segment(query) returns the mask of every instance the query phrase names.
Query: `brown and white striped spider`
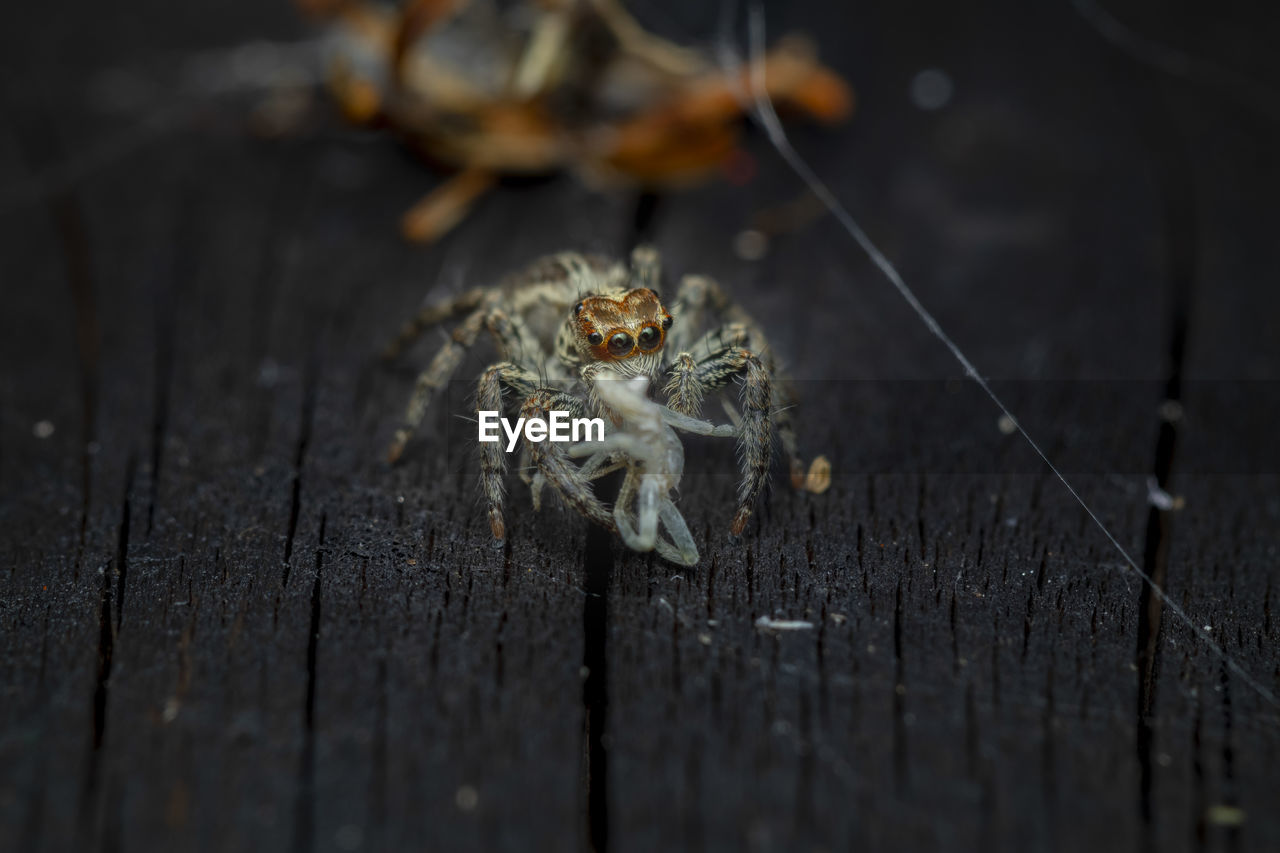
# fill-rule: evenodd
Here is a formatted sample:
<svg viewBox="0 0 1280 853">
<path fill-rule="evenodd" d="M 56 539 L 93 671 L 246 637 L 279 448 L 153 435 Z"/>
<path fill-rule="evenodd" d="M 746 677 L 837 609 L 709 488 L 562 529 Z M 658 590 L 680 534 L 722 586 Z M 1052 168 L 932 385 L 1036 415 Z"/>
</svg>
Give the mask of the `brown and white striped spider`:
<svg viewBox="0 0 1280 853">
<path fill-rule="evenodd" d="M 802 486 L 805 471 L 798 457 L 785 386 L 778 381 L 772 353 L 758 324 L 710 278 L 684 275 L 668 304 L 658 294 L 662 268 L 657 250 L 644 246 L 633 251 L 629 264 L 571 251 L 543 258 L 497 286 L 472 289 L 448 301 L 423 308 L 388 347 L 385 356 L 395 357 L 427 328 L 459 315 L 466 315 L 417 380 L 402 423 L 389 449 L 389 460 L 396 461 L 424 417 L 434 393 L 452 378 L 467 350 L 488 329 L 503 359 L 485 369 L 478 380 L 476 411 L 518 412 L 522 418 L 545 417 L 555 409 L 576 417 L 598 415 L 612 425 L 603 444 L 570 449 L 558 443 L 525 441 L 521 457 L 536 509 L 546 482 L 579 514 L 620 534 L 628 546 L 688 565 L 698 561 L 696 547 L 670 497 L 683 471 L 683 451 L 671 427 L 693 433 L 737 436 L 741 479 L 731 533 L 740 535 L 768 478 L 775 430 L 789 459 L 792 485 Z M 481 483 L 493 536 L 503 540 L 506 455 L 498 443 L 481 443 Z M 735 425 L 718 427 L 699 419 L 704 399 L 738 381 L 737 407 L 725 402 Z M 591 480 L 620 468 L 628 472 L 612 511 L 594 495 Z M 665 396 L 665 405 L 650 401 L 634 386 L 602 389 L 602 382 L 643 376 Z M 656 536 L 659 519 L 671 541 Z M 591 455 L 580 467 L 571 457 Z M 516 392 L 513 401 L 503 401 L 507 389 Z"/>
</svg>

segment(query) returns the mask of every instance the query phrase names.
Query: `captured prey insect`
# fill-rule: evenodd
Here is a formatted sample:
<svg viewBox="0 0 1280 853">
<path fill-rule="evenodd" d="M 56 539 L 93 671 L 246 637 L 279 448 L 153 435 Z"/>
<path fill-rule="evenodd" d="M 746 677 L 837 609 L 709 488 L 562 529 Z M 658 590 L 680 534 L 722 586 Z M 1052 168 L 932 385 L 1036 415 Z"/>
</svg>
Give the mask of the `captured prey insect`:
<svg viewBox="0 0 1280 853">
<path fill-rule="evenodd" d="M 699 554 L 692 534 L 669 494 L 679 486 L 684 464 L 683 446 L 673 428 L 706 435 L 733 436 L 736 430 L 730 425 L 716 426 L 680 413 L 647 399 L 648 377 L 643 375 L 625 379 L 605 368 L 596 373 L 592 388 L 597 396 L 621 421 L 617 430 L 599 442 L 585 442 L 569 450 L 571 457 L 591 456 L 580 468 L 580 474 L 591 479 L 625 466 L 627 472 L 614 504 L 613 515 L 617 531 L 628 546 L 638 551 L 656 550 L 665 559 L 685 565 L 697 564 Z M 671 542 L 658 538 L 658 521 L 665 526 Z M 635 503 L 634 513 L 628 509 L 632 499 Z"/>
<path fill-rule="evenodd" d="M 395 462 L 424 418 L 434 394 L 455 374 L 466 352 L 486 330 L 494 339 L 502 359 L 483 370 L 477 384 L 476 411 L 517 411 L 522 418 L 546 418 L 555 410 L 575 418 L 595 414 L 612 424 L 604 446 L 585 465 L 577 465 L 564 445 L 525 440 L 521 464 L 536 509 L 547 482 L 579 514 L 618 533 L 635 550 L 658 550 L 663 557 L 685 563 L 698 559 L 691 538 L 679 533 L 684 523 L 667 498 L 683 473 L 683 450 L 671 428 L 711 435 L 736 435 L 741 478 L 730 532 L 741 534 L 767 481 L 776 434 L 787 457 L 793 486 L 802 488 L 806 480 L 792 423 L 790 389 L 779 377 L 773 354 L 759 325 L 709 277 L 683 275 L 669 304 L 657 293 L 662 274 L 659 252 L 640 246 L 627 264 L 598 256 L 567 252 L 543 258 L 496 286 L 473 288 L 446 302 L 425 307 L 407 323 L 384 354 L 392 359 L 431 326 L 465 314 L 449 339 L 420 374 L 387 456 Z M 504 518 L 506 455 L 498 443 L 481 443 L 481 485 L 494 538 L 507 536 Z M 699 419 L 704 398 L 738 385 L 737 407 L 725 404 L 736 425 L 717 427 Z M 626 469 L 626 479 L 612 511 L 594 494 L 591 480 L 617 469 Z M 652 403 L 636 392 L 611 386 L 619 378 L 644 377 L 665 395 L 665 404 Z M 662 521 L 675 542 L 657 545 L 655 518 Z"/>
</svg>

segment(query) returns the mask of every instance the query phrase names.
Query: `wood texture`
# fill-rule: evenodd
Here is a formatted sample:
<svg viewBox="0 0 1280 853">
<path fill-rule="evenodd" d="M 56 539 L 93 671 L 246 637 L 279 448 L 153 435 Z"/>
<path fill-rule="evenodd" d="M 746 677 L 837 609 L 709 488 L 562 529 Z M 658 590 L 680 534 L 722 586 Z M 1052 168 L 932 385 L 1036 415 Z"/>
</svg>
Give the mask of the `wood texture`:
<svg viewBox="0 0 1280 853">
<path fill-rule="evenodd" d="M 654 197 L 594 194 L 565 178 L 502 187 L 438 247 L 406 247 L 394 230 L 400 213 L 438 179 L 385 138 L 352 133 L 327 120 L 271 143 L 245 131 L 252 99 L 181 99 L 183 58 L 257 37 L 295 38 L 305 30 L 286 8 L 202 3 L 176 18 L 166 5 L 68 12 L 29 6 L 3 37 L 6 123 L 0 132 L 0 756 L 0 846 L 13 850 L 776 849 L 1270 850 L 1280 848 L 1280 715 L 1152 597 L 1074 500 L 1034 457 L 878 272 L 828 217 L 775 237 L 759 262 L 734 257 L 734 235 L 803 190 L 758 135 L 749 139 L 755 178 Z M 1133 558 L 1260 683 L 1280 691 L 1274 599 L 1280 542 L 1278 293 L 1275 35 L 1241 3 L 1214 10 L 1117 3 L 1117 19 L 1200 58 L 1190 79 L 1166 74 L 1113 47 L 1071 7 L 996 2 L 978 10 L 922 1 L 902 4 L 797 4 L 770 12 L 771 29 L 806 28 L 860 93 L 857 118 L 837 131 L 797 128 L 793 138 Z M 681 502 L 705 559 L 688 571 L 628 552 L 555 506 L 535 515 L 513 477 L 506 547 L 494 548 L 477 497 L 465 415 L 469 386 L 458 382 L 398 467 L 380 461 L 429 340 L 392 368 L 374 355 L 424 297 L 484 282 L 565 246 L 618 253 L 642 238 L 662 248 L 669 273 L 712 273 L 763 320 L 802 393 L 799 431 L 807 452 L 832 458 L 834 486 L 821 497 L 775 487 L 740 542 L 728 538 L 735 467 L 731 450 L 694 440 Z M 139 113 L 105 114 L 85 99 L 109 68 L 157 81 L 177 118 L 76 179 L 41 183 L 35 178 L 140 125 Z M 957 87 L 944 110 L 923 112 L 908 97 L 913 74 L 941 67 Z M 813 629 L 771 634 L 755 627 L 760 617 L 811 621 Z M 1185 503 L 1165 513 L 1147 502 L 1150 477 Z M 1180 400 L 1182 420 L 1160 419 L 1164 399 Z"/>
</svg>

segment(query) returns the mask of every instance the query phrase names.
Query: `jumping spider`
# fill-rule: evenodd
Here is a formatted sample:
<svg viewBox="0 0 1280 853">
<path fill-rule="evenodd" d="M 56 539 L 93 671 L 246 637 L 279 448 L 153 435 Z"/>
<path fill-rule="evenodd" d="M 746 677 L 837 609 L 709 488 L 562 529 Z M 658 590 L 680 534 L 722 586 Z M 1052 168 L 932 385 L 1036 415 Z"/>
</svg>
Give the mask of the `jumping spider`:
<svg viewBox="0 0 1280 853">
<path fill-rule="evenodd" d="M 778 381 L 772 353 L 758 324 L 708 277 L 685 275 L 669 304 L 658 295 L 661 262 L 657 250 L 642 246 L 632 253 L 629 265 L 596 256 L 567 252 L 543 258 L 497 286 L 472 289 L 443 303 L 427 306 L 408 322 L 383 354 L 392 359 L 428 328 L 458 315 L 466 315 L 419 377 L 387 456 L 394 463 L 423 419 L 433 395 L 454 375 L 466 352 L 487 328 L 504 359 L 482 371 L 477 385 L 476 410 L 518 411 L 523 418 L 546 417 L 551 410 L 564 410 L 573 417 L 600 416 L 613 424 L 605 444 L 568 450 L 552 442 L 524 442 L 523 457 L 536 509 L 544 483 L 549 483 L 577 513 L 618 533 L 635 550 L 654 550 L 673 562 L 696 562 L 697 551 L 666 491 L 678 486 L 684 457 L 670 427 L 710 435 L 737 435 L 741 478 L 731 532 L 740 535 L 768 478 L 775 429 L 789 460 L 792 484 L 802 487 L 805 472 L 797 454 L 785 386 Z M 507 534 L 503 515 L 506 456 L 500 444 L 481 443 L 481 484 L 493 536 L 500 540 Z M 704 398 L 739 380 L 738 408 L 724 404 L 736 425 L 717 427 L 699 419 Z M 611 388 L 601 393 L 601 382 L 644 376 L 665 394 L 665 406 Z M 628 472 L 613 512 L 594 495 L 590 481 L 620 467 Z M 656 517 L 660 516 L 675 544 L 655 539 Z M 506 389 L 516 392 L 518 407 L 503 406 Z M 594 455 L 579 467 L 570 456 Z M 626 504 L 637 501 L 634 520 Z"/>
</svg>

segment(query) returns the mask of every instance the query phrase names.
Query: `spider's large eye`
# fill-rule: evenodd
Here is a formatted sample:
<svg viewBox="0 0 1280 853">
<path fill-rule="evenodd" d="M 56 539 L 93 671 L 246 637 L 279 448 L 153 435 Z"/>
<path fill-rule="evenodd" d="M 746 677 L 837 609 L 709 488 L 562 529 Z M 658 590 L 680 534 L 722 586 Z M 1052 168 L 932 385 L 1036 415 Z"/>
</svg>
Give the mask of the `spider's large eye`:
<svg viewBox="0 0 1280 853">
<path fill-rule="evenodd" d="M 634 344 L 632 337 L 628 334 L 624 332 L 618 332 L 609 339 L 608 349 L 611 354 L 617 357 L 621 357 L 630 353 L 633 348 Z"/>
<path fill-rule="evenodd" d="M 638 335 L 636 340 L 637 344 L 642 351 L 648 352 L 652 351 L 661 345 L 662 335 L 656 326 L 648 325 L 643 328 Z"/>
<path fill-rule="evenodd" d="M 604 339 L 601 333 L 592 331 L 588 336 L 588 342 L 593 346 L 601 344 Z"/>
</svg>

